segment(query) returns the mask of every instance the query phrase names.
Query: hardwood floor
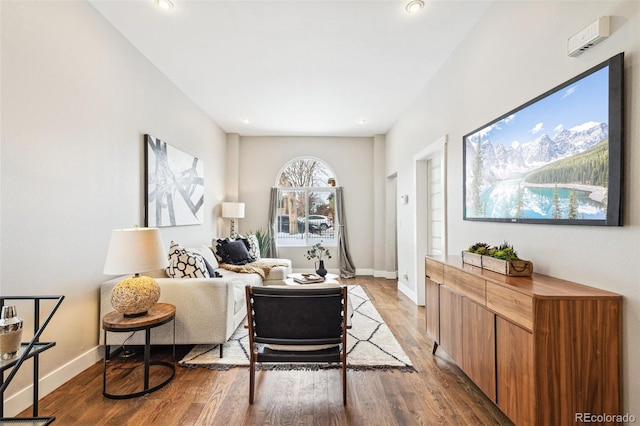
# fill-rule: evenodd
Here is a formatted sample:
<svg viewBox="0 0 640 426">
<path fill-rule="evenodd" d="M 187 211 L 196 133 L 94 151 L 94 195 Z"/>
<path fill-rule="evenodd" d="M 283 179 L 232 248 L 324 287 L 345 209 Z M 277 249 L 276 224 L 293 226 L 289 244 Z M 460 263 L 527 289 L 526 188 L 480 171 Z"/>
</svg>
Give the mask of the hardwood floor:
<svg viewBox="0 0 640 426">
<path fill-rule="evenodd" d="M 256 376 L 256 399 L 254 405 L 248 405 L 249 374 L 246 367 L 234 368 L 227 371 L 216 371 L 203 368 L 190 369 L 177 366 L 174 380 L 165 387 L 146 396 L 125 400 L 111 400 L 102 396 L 102 363 L 98 363 L 39 401 L 41 416 L 57 416 L 54 425 L 239 425 L 421 425 L 446 424 L 477 425 L 508 425 L 512 424 L 441 351 L 431 356 L 432 342 L 425 334 L 425 308 L 417 306 L 396 289 L 396 282 L 379 278 L 357 277 L 343 283 L 362 285 L 412 361 L 417 372 L 407 373 L 396 371 L 348 371 L 348 405 L 343 408 L 339 370 L 309 371 L 257 371 Z M 115 365 L 115 360 L 109 371 L 108 383 L 129 382 L 141 383 L 141 368 L 131 369 L 131 363 Z M 171 351 L 167 349 L 157 352 L 159 357 L 170 361 Z M 177 359 L 190 347 L 179 347 Z M 29 417 L 30 409 L 20 415 Z M 120 391 L 109 387 L 110 392 Z"/>
</svg>

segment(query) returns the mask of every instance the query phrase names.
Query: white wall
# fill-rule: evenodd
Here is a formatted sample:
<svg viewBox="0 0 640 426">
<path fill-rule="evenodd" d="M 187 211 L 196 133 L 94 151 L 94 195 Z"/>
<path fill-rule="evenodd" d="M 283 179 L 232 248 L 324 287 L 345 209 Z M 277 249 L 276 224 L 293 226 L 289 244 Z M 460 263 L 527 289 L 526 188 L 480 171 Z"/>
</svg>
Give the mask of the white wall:
<svg viewBox="0 0 640 426">
<path fill-rule="evenodd" d="M 269 189 L 276 184 L 278 174 L 283 166 L 295 157 L 310 156 L 323 160 L 334 170 L 339 185 L 344 187 L 344 197 L 351 254 L 358 274 L 373 274 L 374 210 L 373 181 L 374 149 L 373 138 L 274 137 L 244 137 L 240 137 L 239 185 L 239 201 L 245 202 L 245 218 L 239 220 L 240 230 L 245 232 L 259 228 L 266 229 L 267 225 L 269 198 Z M 307 248 L 288 248 L 280 248 L 279 255 L 292 260 L 294 269 L 313 269 L 312 263 L 303 256 Z M 338 272 L 338 250 L 332 250 L 333 258 L 324 264 L 330 272 Z"/>
<path fill-rule="evenodd" d="M 449 135 L 448 162 L 448 221 L 449 253 L 457 253 L 475 241 L 499 243 L 506 240 L 515 245 L 521 257 L 532 260 L 538 272 L 617 292 L 624 296 L 623 350 L 624 410 L 640 417 L 640 358 L 636 355 L 640 344 L 640 149 L 640 91 L 640 2 L 536 2 L 495 2 L 485 15 L 387 135 L 386 144 L 387 175 L 398 174 L 398 193 L 409 193 L 413 185 L 413 155 L 444 134 Z M 615 228 L 466 222 L 462 220 L 462 136 L 621 51 L 625 51 L 626 121 L 624 227 Z M 566 39 L 603 15 L 610 15 L 613 35 L 577 58 L 566 56 Z M 399 271 L 413 271 L 415 262 L 424 262 L 415 256 L 409 243 L 413 240 L 413 207 L 399 210 Z M 423 285 L 423 277 L 409 277 L 412 286 Z"/>
<path fill-rule="evenodd" d="M 143 224 L 144 177 L 143 134 L 150 133 L 203 160 L 205 165 L 205 207 L 203 225 L 162 229 L 164 240 L 175 239 L 186 245 L 209 241 L 216 233 L 212 208 L 224 197 L 224 168 L 218 167 L 225 154 L 225 133 L 192 103 L 136 50 L 87 2 L 2 2 L 1 6 L 1 92 L 1 236 L 0 282 L 2 295 L 63 294 L 66 298 L 42 339 L 56 341 L 58 345 L 41 356 L 41 375 L 46 378 L 41 389 L 45 393 L 96 361 L 99 326 L 98 309 L 98 287 L 107 277 L 101 274 L 111 229 Z M 7 404 L 6 415 L 31 404 L 30 396 L 18 392 L 29 382 L 30 374 L 22 374 L 4 397 L 18 395 Z"/>
</svg>

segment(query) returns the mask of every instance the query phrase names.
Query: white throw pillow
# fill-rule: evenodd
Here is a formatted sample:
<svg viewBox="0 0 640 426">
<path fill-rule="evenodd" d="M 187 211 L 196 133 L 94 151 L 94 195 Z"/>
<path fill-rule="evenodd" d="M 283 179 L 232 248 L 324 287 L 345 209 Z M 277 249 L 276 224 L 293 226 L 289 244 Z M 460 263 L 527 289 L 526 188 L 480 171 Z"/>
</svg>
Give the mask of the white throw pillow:
<svg viewBox="0 0 640 426">
<path fill-rule="evenodd" d="M 173 241 L 171 241 L 168 258 L 169 258 L 169 264 L 166 269 L 167 275 L 172 278 L 209 278 L 210 276 L 206 267 L 204 259 L 202 255 L 198 253 L 188 251 Z"/>
<path fill-rule="evenodd" d="M 203 244 L 197 249 L 196 249 L 198 253 L 200 253 L 213 269 L 215 269 L 219 268 L 218 261 L 211 248 L 204 244 Z"/>
</svg>

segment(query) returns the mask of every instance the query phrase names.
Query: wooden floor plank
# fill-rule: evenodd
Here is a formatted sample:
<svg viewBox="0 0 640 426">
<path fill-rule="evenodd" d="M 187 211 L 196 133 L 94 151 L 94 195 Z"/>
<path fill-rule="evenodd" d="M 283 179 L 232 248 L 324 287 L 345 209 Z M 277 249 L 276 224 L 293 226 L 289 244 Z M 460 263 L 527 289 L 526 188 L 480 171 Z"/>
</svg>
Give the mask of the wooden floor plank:
<svg viewBox="0 0 640 426">
<path fill-rule="evenodd" d="M 217 371 L 204 368 L 184 368 L 177 366 L 175 378 L 166 387 L 146 396 L 125 400 L 110 400 L 102 396 L 102 363 L 98 363 L 40 400 L 40 415 L 56 416 L 58 425 L 220 425 L 224 426 L 247 425 L 433 425 L 441 424 L 510 425 L 509 421 L 450 360 L 443 351 L 431 356 L 432 341 L 425 335 L 425 307 L 419 307 L 397 290 L 395 281 L 368 277 L 359 277 L 342 282 L 362 285 L 376 307 L 414 364 L 416 372 L 408 373 L 397 371 L 348 371 L 348 406 L 342 406 L 341 378 L 339 370 L 299 371 L 258 371 L 256 375 L 256 399 L 253 405 L 248 404 L 249 375 L 246 367 L 233 368 L 227 371 Z M 133 389 L 140 373 L 129 369 L 125 363 L 121 368 L 109 369 L 108 382 L 124 381 L 118 389 Z M 171 351 L 163 347 L 153 349 L 155 359 L 171 360 Z M 178 360 L 190 347 L 179 347 Z M 28 408 L 20 416 L 26 417 L 31 414 Z"/>
</svg>

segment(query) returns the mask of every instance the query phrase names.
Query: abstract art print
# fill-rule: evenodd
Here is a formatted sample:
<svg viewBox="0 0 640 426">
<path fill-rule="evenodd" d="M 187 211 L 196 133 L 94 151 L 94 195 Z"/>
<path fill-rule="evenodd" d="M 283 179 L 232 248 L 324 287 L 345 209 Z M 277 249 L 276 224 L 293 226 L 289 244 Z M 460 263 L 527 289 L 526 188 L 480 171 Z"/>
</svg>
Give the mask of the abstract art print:
<svg viewBox="0 0 640 426">
<path fill-rule="evenodd" d="M 168 144 L 153 136 L 146 134 L 144 138 L 145 148 L 145 188 L 145 226 L 150 227 L 164 227 L 203 224 L 204 187 L 203 162 L 196 158 Z"/>
</svg>

